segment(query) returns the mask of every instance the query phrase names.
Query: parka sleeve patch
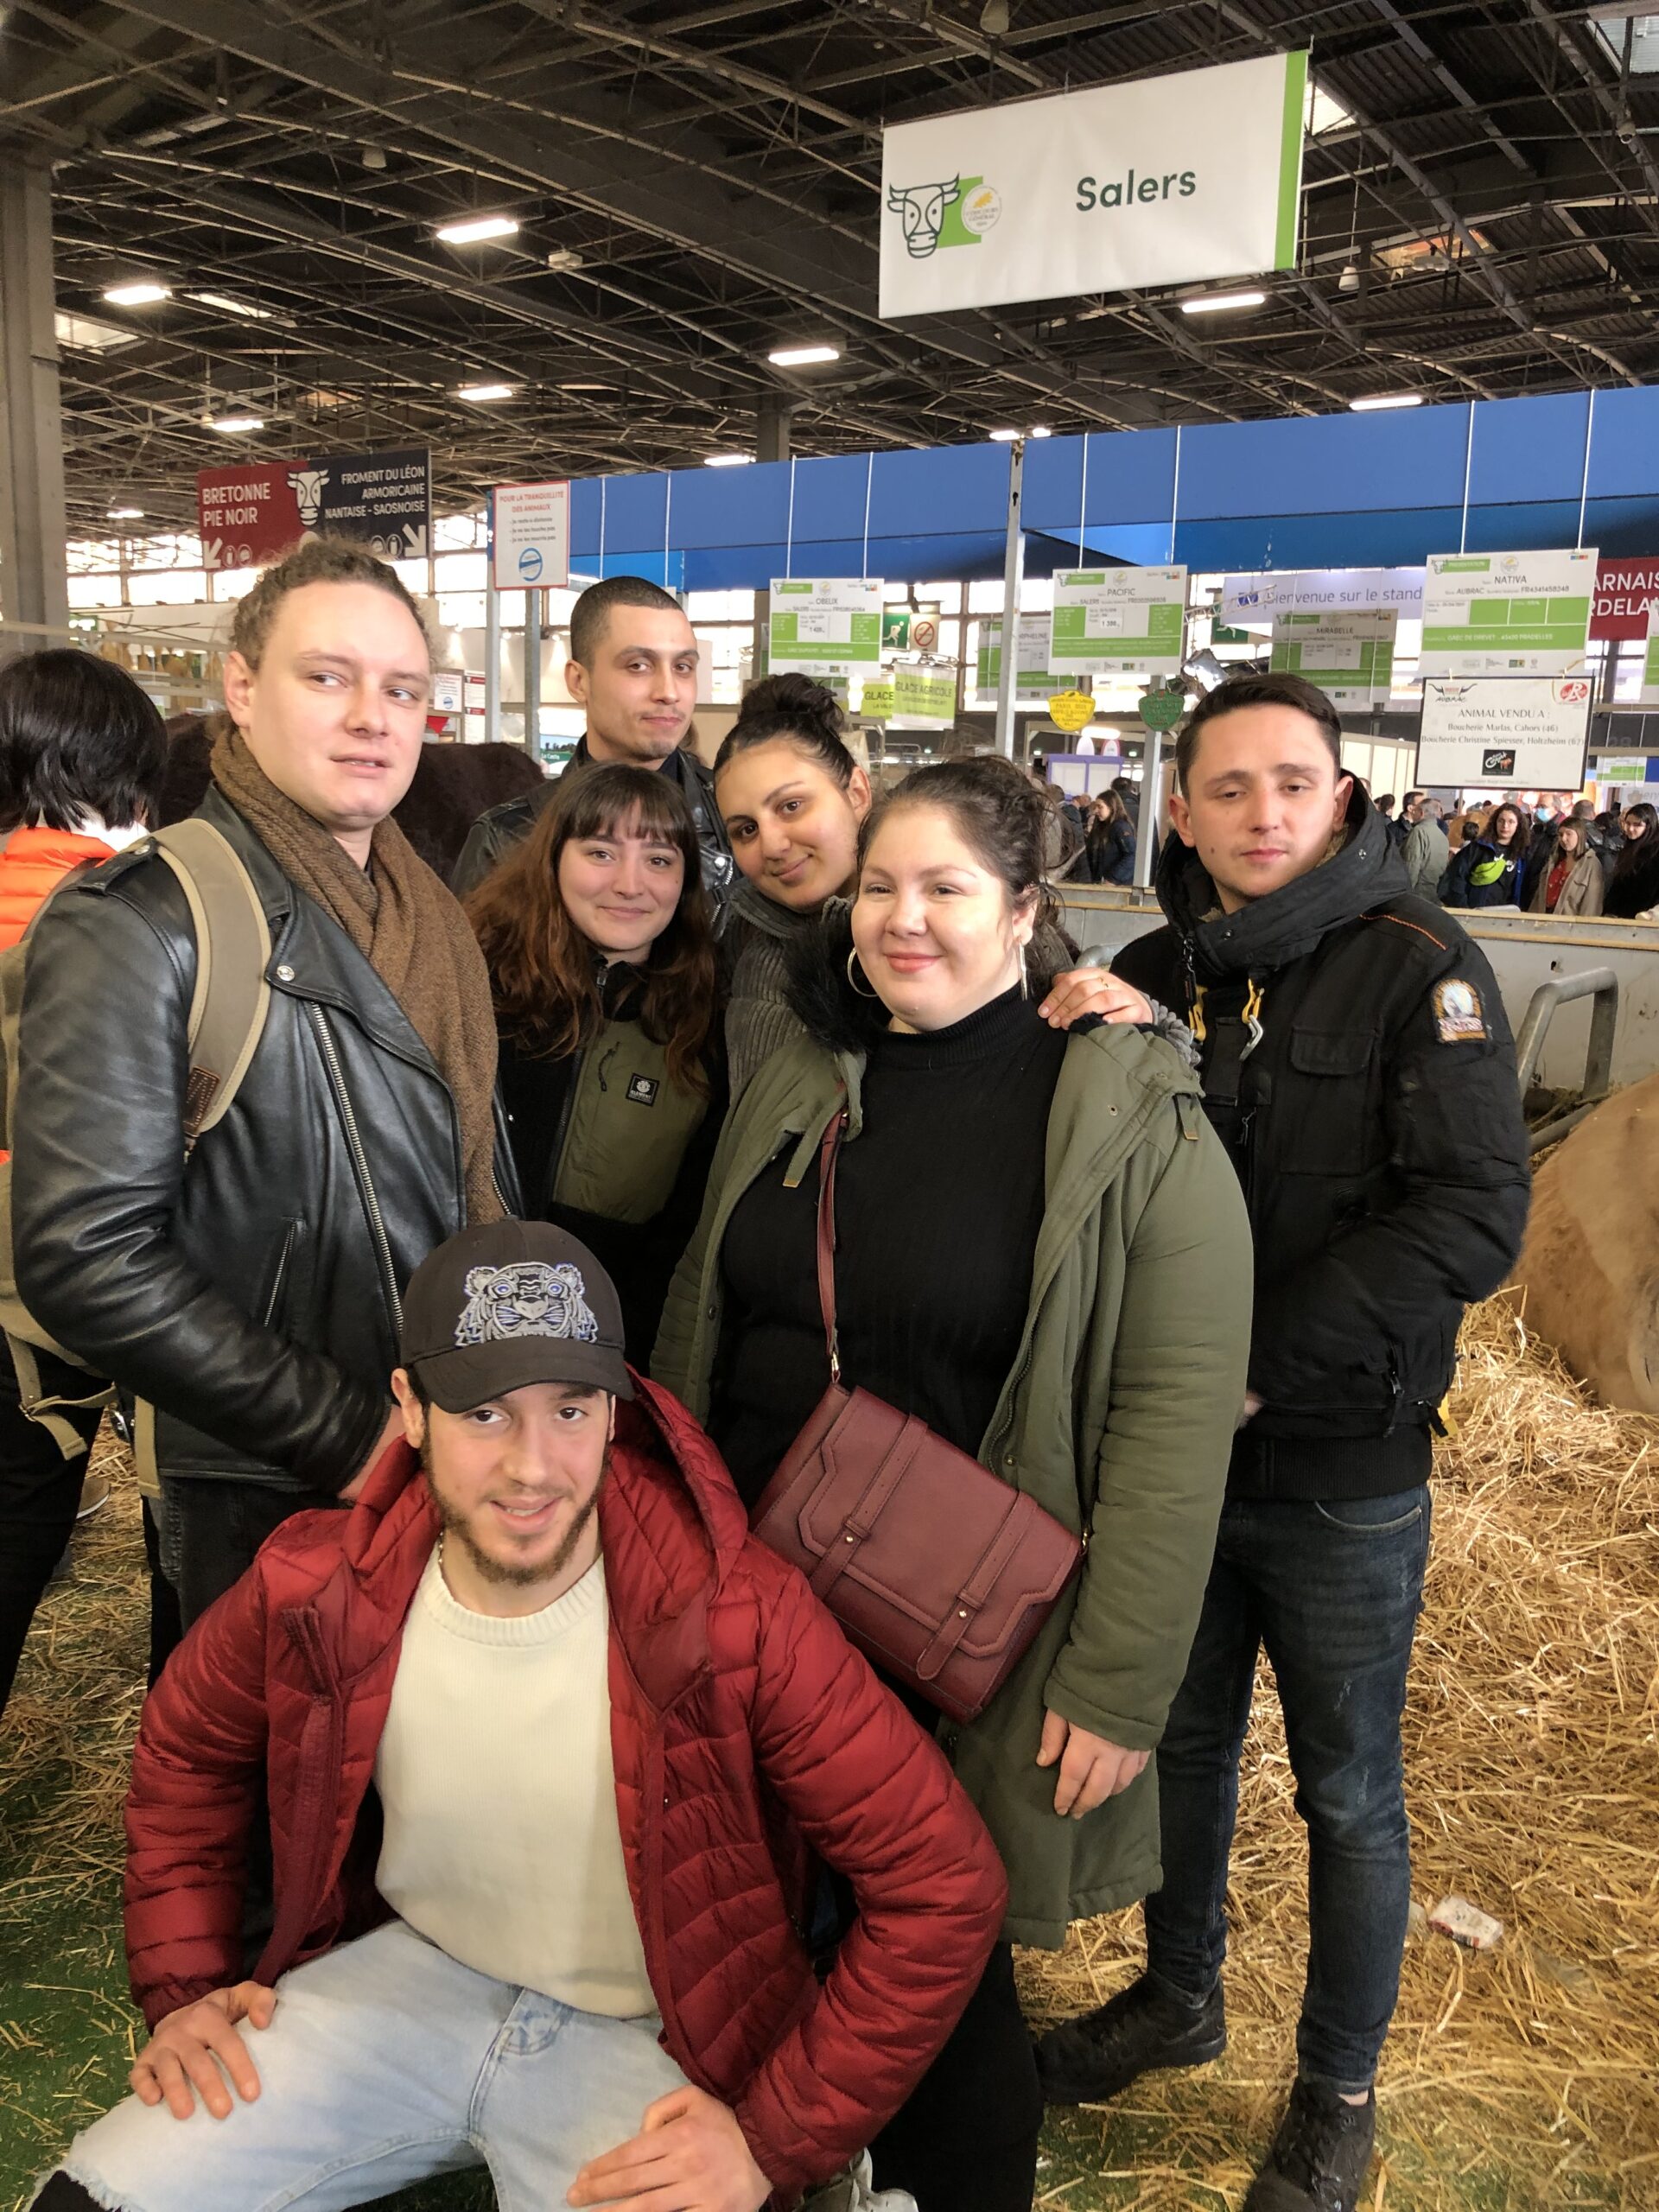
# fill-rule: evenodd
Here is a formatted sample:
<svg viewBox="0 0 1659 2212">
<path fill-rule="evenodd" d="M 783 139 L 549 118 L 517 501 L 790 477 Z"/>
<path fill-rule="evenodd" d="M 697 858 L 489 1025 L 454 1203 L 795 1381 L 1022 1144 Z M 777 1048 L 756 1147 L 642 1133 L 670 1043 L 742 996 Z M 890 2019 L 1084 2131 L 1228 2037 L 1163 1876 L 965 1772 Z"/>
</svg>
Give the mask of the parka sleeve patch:
<svg viewBox="0 0 1659 2212">
<path fill-rule="evenodd" d="M 1488 1041 L 1491 1034 L 1477 986 L 1459 976 L 1443 979 L 1433 987 L 1432 1007 L 1438 1040 L 1444 1045 Z"/>
</svg>

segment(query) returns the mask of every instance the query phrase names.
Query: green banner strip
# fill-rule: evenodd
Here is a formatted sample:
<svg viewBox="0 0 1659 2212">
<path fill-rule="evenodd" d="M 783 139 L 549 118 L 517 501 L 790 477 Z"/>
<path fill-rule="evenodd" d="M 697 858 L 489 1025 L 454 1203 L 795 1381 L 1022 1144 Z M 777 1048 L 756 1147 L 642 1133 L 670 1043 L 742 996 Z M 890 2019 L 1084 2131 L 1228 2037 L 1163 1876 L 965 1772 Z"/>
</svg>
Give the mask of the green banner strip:
<svg viewBox="0 0 1659 2212">
<path fill-rule="evenodd" d="M 1300 188 L 1306 114 L 1308 54 L 1303 50 L 1287 54 L 1274 268 L 1294 269 L 1297 257 Z"/>
</svg>

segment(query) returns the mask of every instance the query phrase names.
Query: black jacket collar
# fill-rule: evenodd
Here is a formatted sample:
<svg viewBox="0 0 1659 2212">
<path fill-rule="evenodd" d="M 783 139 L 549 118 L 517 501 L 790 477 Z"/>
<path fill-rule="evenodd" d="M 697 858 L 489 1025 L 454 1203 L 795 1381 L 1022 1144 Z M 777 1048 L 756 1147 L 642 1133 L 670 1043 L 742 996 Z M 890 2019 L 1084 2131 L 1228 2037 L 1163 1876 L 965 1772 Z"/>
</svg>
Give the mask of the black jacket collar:
<svg viewBox="0 0 1659 2212">
<path fill-rule="evenodd" d="M 1193 850 L 1173 835 L 1165 841 L 1155 889 L 1166 916 L 1191 949 L 1198 979 L 1211 982 L 1241 975 L 1263 976 L 1307 956 L 1326 933 L 1409 892 L 1408 875 L 1384 820 L 1356 779 L 1348 808 L 1346 841 L 1339 852 L 1309 873 L 1231 915 L 1221 914 L 1213 881 Z"/>
</svg>

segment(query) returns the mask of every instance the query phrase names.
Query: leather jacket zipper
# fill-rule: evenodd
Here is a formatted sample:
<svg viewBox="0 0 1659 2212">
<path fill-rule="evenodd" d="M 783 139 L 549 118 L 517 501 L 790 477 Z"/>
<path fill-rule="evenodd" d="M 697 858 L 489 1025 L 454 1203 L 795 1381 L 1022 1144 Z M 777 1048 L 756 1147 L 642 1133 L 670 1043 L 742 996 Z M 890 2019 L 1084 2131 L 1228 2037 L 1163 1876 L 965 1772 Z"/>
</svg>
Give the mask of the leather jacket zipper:
<svg viewBox="0 0 1659 2212">
<path fill-rule="evenodd" d="M 324 1011 L 314 1001 L 304 1001 L 306 1014 L 316 1034 L 341 1122 L 373 1244 L 391 1324 L 394 1343 L 402 1338 L 403 1310 L 385 1223 L 332 1031 Z"/>
</svg>

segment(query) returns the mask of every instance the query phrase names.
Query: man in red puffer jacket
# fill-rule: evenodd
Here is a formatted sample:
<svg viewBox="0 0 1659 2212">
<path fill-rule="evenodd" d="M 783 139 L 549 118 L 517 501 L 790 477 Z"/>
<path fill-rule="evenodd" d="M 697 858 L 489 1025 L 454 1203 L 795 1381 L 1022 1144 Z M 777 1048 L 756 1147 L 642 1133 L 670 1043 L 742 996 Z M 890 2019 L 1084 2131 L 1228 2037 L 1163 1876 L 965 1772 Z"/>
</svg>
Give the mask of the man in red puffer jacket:
<svg viewBox="0 0 1659 2212">
<path fill-rule="evenodd" d="M 467 1229 L 423 1262 L 408 1287 L 397 1395 L 409 1442 L 389 1448 L 352 1510 L 296 1515 L 188 1636 L 144 1709 L 128 1808 L 127 1937 L 133 1990 L 153 2031 L 130 2075 L 135 2094 L 81 2135 L 35 2201 L 42 2212 L 229 2212 L 272 2202 L 354 2205 L 435 2172 L 486 2162 L 503 2202 L 601 2206 L 635 2197 L 702 2212 L 750 2212 L 835 2174 L 895 2113 L 941 2047 L 976 1986 L 1001 1921 L 1006 1885 L 989 1839 L 941 1756 L 848 1644 L 799 1575 L 748 1535 L 743 1508 L 714 1448 L 678 1402 L 626 1368 L 616 1293 L 584 1246 L 550 1224 L 508 1221 Z M 238 1936 L 245 1850 L 262 1773 L 274 1843 L 276 1926 L 247 1980 Z M 810 1852 L 850 1882 L 858 1911 L 820 1986 L 802 1937 Z"/>
<path fill-rule="evenodd" d="M 130 676 L 115 664 L 74 650 L 47 650 L 14 658 L 0 669 L 0 950 L 16 946 L 41 905 L 70 871 L 104 861 L 142 836 L 154 810 L 166 762 L 166 740 L 158 710 Z M 85 1450 L 67 1459 L 50 1432 L 25 1414 L 10 1352 L 0 1341 L 0 1712 L 3 1713 L 22 1649 L 39 1600 L 73 1529 L 86 1468 Z M 82 1399 L 99 1388 L 81 1371 L 43 1354 L 41 1381 L 44 1393 Z M 98 1412 L 65 1409 L 64 1415 L 88 1446 L 98 1426 Z"/>
</svg>

